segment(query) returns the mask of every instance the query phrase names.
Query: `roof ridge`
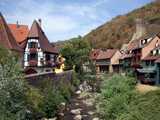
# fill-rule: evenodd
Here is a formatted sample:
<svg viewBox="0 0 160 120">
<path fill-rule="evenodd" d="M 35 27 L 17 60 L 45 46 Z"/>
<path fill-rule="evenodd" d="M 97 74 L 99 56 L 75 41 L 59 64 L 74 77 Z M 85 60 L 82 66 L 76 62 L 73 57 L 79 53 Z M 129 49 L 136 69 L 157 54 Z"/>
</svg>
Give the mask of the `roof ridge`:
<svg viewBox="0 0 160 120">
<path fill-rule="evenodd" d="M 2 33 L 3 31 L 2 36 L 3 37 L 7 39 L 5 41 L 1 40 L 2 44 L 6 47 L 9 47 L 9 49 L 17 50 L 18 51 L 22 51 L 22 47 L 21 49 L 20 47 L 16 41 L 7 23 L 5 20 L 5 19 L 0 11 L 0 19 L 1 23 L 0 23 L 3 28 L 2 29 Z M 4 33 L 4 37 L 3 35 Z"/>
<path fill-rule="evenodd" d="M 42 49 L 44 50 L 42 51 L 58 53 L 58 50 L 57 52 L 56 48 L 53 47 L 49 41 L 47 37 L 39 24 L 36 20 L 34 20 L 28 35 L 27 38 L 38 38 L 38 40 Z"/>
</svg>

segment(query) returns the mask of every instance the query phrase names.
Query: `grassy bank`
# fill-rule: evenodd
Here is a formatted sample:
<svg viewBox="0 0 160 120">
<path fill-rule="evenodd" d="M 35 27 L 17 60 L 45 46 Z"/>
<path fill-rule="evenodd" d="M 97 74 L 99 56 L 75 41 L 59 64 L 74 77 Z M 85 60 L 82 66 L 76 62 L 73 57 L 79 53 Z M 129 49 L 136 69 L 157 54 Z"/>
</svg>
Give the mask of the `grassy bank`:
<svg viewBox="0 0 160 120">
<path fill-rule="evenodd" d="M 146 93 L 139 93 L 136 89 L 136 83 L 134 78 L 132 77 L 117 75 L 113 75 L 112 77 L 106 78 L 108 77 L 103 77 L 103 81 L 101 91 L 97 101 L 97 110 L 100 115 L 103 118 L 101 119 L 112 120 L 158 120 L 160 116 L 160 109 L 159 105 L 160 101 L 160 90 L 151 91 Z"/>
</svg>

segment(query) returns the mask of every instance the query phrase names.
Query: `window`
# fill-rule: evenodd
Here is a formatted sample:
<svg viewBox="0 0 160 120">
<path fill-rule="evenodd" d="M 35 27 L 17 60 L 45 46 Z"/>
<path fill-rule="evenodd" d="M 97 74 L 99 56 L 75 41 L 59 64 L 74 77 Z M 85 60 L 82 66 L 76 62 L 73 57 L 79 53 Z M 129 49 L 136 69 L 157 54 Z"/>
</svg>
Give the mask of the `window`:
<svg viewBox="0 0 160 120">
<path fill-rule="evenodd" d="M 150 74 L 150 78 L 155 78 L 155 75 L 154 74 Z"/>
<path fill-rule="evenodd" d="M 151 65 L 154 66 L 154 62 L 152 61 L 151 60 Z"/>
<path fill-rule="evenodd" d="M 149 66 L 149 61 L 146 61 L 146 66 Z"/>
<path fill-rule="evenodd" d="M 28 47 L 31 48 L 38 48 L 38 43 L 34 42 L 29 42 Z"/>
<path fill-rule="evenodd" d="M 156 55 L 160 54 L 159 53 L 159 50 L 156 50 Z"/>
<path fill-rule="evenodd" d="M 50 56 L 49 54 L 46 54 L 46 61 L 49 61 L 51 57 Z"/>
<path fill-rule="evenodd" d="M 158 41 L 157 39 L 155 46 L 158 47 L 159 45 Z"/>
<path fill-rule="evenodd" d="M 29 59 L 32 60 L 37 60 L 37 54 L 35 53 L 33 53 L 29 55 Z"/>
<path fill-rule="evenodd" d="M 153 55 L 156 55 L 156 50 L 154 50 L 153 53 Z"/>
</svg>

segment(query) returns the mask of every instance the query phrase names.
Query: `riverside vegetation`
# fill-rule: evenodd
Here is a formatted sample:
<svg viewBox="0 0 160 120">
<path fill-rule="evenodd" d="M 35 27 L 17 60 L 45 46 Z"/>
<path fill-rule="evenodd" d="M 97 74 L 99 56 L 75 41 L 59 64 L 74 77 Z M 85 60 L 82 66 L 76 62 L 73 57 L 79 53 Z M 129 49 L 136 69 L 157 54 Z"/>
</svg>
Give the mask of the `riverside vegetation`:
<svg viewBox="0 0 160 120">
<path fill-rule="evenodd" d="M 54 117 L 57 113 L 58 108 L 61 102 L 67 102 L 70 98 L 72 93 L 79 83 L 79 81 L 76 76 L 77 76 L 76 73 L 72 74 L 72 79 L 71 83 L 66 85 L 64 81 L 65 80 L 60 80 L 60 82 L 59 86 L 54 86 L 51 84 L 51 80 L 44 80 L 45 82 L 40 84 L 39 88 L 36 88 L 32 86 L 28 85 L 28 84 L 24 79 L 24 75 L 23 75 L 19 65 L 17 62 L 18 61 L 17 57 L 13 56 L 13 54 L 2 47 L 0 47 L 0 99 L 0 107 L 1 105 L 0 114 L 0 119 L 3 120 L 33 120 L 43 118 L 47 118 Z"/>
<path fill-rule="evenodd" d="M 110 120 L 159 120 L 160 116 L 160 105 L 159 107 L 160 99 L 160 90 L 151 91 L 146 93 L 140 93 L 135 89 L 136 85 L 136 83 L 134 77 L 118 75 L 113 75 L 112 77 L 104 76 L 101 88 L 101 91 L 98 96 L 96 102 L 97 100 L 97 111 L 103 119 Z"/>
<path fill-rule="evenodd" d="M 72 77 L 72 81 L 71 79 L 70 83 L 65 84 L 66 79 L 63 79 L 59 81 L 59 85 L 53 85 L 51 80 L 47 79 L 43 82 L 36 88 L 32 86 L 29 85 L 24 79 L 24 75 L 22 74 L 22 70 L 17 61 L 18 61 L 17 57 L 14 56 L 17 56 L 6 49 L 2 47 L 0 47 L 0 98 L 0 107 L 1 105 L 0 114 L 0 119 L 3 120 L 31 120 L 45 118 L 51 118 L 57 116 L 59 108 L 61 103 L 68 102 L 74 91 L 82 80 L 83 80 L 83 73 L 82 64 L 88 60 L 88 56 L 90 49 L 89 44 L 86 42 L 82 42 L 81 37 L 79 37 L 75 39 L 77 40 L 72 41 L 65 46 L 61 51 L 62 55 L 66 58 L 65 65 L 68 67 L 65 69 L 75 69 L 76 72 L 73 72 Z M 72 48 L 74 45 L 74 49 Z"/>
<path fill-rule="evenodd" d="M 135 89 L 136 83 L 135 78 L 128 75 L 126 76 L 118 75 L 104 76 L 100 77 L 101 85 L 97 85 L 98 78 L 95 74 L 95 65 L 91 64 L 92 71 L 86 74 L 82 67 L 84 63 L 88 62 L 88 58 L 90 47 L 87 42 L 83 42 L 80 36 L 73 41 L 71 41 L 61 50 L 62 56 L 67 57 L 66 61 L 65 61 L 68 68 L 73 68 L 76 72 L 72 74 L 72 79 L 69 85 L 64 83 L 65 79 L 60 80 L 59 86 L 55 86 L 51 84 L 52 81 L 48 79 L 44 80 L 43 81 L 38 88 L 31 86 L 24 80 L 24 76 L 17 62 L 18 60 L 12 53 L 1 47 L 0 48 L 0 107 L 1 105 L 0 114 L 0 120 L 32 120 L 44 118 L 49 118 L 53 117 L 57 115 L 61 103 L 69 101 L 73 93 L 73 92 L 82 81 L 86 80 L 89 85 L 92 86 L 92 92 L 93 92 L 99 95 L 96 99 L 96 104 L 97 112 L 102 119 L 113 120 L 158 120 L 160 117 L 160 105 L 159 107 L 160 99 L 160 90 L 152 91 L 144 94 L 140 93 Z"/>
</svg>

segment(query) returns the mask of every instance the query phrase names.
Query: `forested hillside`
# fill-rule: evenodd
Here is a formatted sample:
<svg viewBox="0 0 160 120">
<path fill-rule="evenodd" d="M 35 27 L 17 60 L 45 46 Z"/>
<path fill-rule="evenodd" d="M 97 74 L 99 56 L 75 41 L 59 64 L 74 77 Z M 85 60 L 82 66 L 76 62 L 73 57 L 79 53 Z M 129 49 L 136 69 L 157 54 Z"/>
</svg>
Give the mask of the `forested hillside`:
<svg viewBox="0 0 160 120">
<path fill-rule="evenodd" d="M 121 15 L 114 18 L 110 21 L 104 24 L 93 30 L 88 34 L 85 37 L 84 35 L 84 39 L 89 41 L 94 48 L 120 48 L 123 43 L 127 43 L 132 37 L 132 36 L 136 29 L 135 20 L 137 18 L 141 18 L 150 25 L 150 24 L 154 24 L 154 26 L 156 26 L 155 24 L 160 25 L 160 2 L 153 2 L 151 3 L 146 5 L 141 8 L 139 8 L 125 15 Z M 154 30 L 154 29 L 155 28 L 151 29 Z"/>
</svg>

